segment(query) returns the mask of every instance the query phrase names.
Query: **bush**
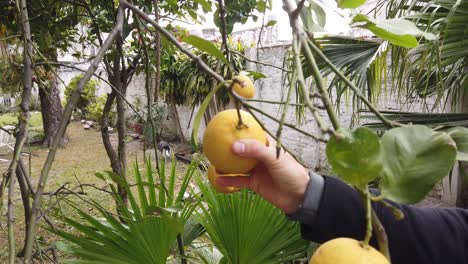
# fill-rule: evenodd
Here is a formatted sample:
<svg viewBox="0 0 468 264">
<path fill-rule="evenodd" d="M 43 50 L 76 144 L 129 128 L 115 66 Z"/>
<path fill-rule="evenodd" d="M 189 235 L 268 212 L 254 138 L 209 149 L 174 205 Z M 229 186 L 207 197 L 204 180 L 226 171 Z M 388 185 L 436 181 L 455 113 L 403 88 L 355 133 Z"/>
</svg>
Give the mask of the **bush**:
<svg viewBox="0 0 468 264">
<path fill-rule="evenodd" d="M 78 102 L 76 105 L 74 110 L 78 110 L 83 117 L 87 117 L 88 113 L 88 106 L 96 102 L 96 90 L 99 85 L 99 81 L 94 80 L 90 80 L 84 88 L 83 93 L 82 93 Z M 74 77 L 66 87 L 64 92 L 65 96 L 65 100 L 68 101 L 71 97 L 77 86 L 80 80 L 84 76 L 81 74 Z"/>
<path fill-rule="evenodd" d="M 104 94 L 100 96 L 95 98 L 85 109 L 87 114 L 86 116 L 87 118 L 97 122 L 101 121 L 102 116 L 107 97 L 107 94 Z M 116 120 L 116 111 L 114 106 L 113 106 L 109 114 L 109 121 L 110 125 L 115 124 Z"/>
</svg>

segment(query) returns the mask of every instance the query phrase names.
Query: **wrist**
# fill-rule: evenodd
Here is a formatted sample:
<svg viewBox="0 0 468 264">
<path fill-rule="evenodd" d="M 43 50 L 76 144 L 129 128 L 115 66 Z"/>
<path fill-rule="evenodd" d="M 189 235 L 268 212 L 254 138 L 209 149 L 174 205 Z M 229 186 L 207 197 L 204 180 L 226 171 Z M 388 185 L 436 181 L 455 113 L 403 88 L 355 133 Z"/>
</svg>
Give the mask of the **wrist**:
<svg viewBox="0 0 468 264">
<path fill-rule="evenodd" d="M 295 189 L 294 192 L 290 193 L 289 197 L 289 201 L 287 205 L 283 209 L 284 213 L 288 215 L 291 215 L 295 213 L 301 206 L 302 205 L 310 182 L 310 178 L 308 170 L 304 170 L 304 173 L 303 173 L 299 176 L 297 180 L 297 184 Z"/>
</svg>

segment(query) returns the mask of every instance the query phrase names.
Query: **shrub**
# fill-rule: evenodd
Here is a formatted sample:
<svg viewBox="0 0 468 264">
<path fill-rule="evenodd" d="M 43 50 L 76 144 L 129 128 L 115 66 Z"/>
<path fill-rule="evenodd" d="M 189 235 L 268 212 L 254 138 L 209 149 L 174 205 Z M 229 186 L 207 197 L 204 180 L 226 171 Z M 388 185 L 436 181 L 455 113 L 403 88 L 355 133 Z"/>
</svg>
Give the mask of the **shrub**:
<svg viewBox="0 0 468 264">
<path fill-rule="evenodd" d="M 103 112 L 107 97 L 107 94 L 104 94 L 100 96 L 95 98 L 91 103 L 87 105 L 86 109 L 86 117 L 91 120 L 99 122 L 101 120 Z M 111 125 L 115 123 L 116 119 L 116 114 L 115 107 L 113 106 L 110 113 L 109 114 L 109 122 Z"/>
<path fill-rule="evenodd" d="M 96 99 L 96 90 L 99 85 L 99 81 L 95 80 L 90 80 L 86 85 L 74 110 L 78 110 L 83 117 L 88 115 L 87 109 L 90 104 L 95 103 Z M 80 80 L 84 76 L 81 74 L 74 77 L 66 87 L 64 92 L 65 96 L 65 100 L 68 101 L 71 97 L 77 86 Z"/>
</svg>

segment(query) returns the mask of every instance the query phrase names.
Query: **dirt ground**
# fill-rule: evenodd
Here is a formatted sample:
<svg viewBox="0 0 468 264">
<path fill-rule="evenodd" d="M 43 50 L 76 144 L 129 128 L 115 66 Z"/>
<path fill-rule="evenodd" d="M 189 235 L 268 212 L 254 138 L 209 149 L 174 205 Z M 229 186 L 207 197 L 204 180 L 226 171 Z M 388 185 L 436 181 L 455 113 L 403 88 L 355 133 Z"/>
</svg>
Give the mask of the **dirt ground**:
<svg viewBox="0 0 468 264">
<path fill-rule="evenodd" d="M 89 184 L 94 185 L 100 188 L 106 188 L 106 184 L 95 176 L 96 172 L 110 170 L 110 163 L 102 142 L 100 132 L 96 129 L 84 130 L 82 126 L 79 122 L 72 122 L 69 126 L 67 133 L 69 141 L 66 145 L 58 150 L 56 157 L 49 175 L 48 182 L 44 192 L 48 193 L 53 192 L 66 184 L 67 188 L 72 189 L 81 184 Z M 40 171 L 48 155 L 48 149 L 40 146 L 26 146 L 24 151 L 32 153 L 23 155 L 23 159 L 30 172 L 34 187 L 40 175 Z M 133 165 L 137 159 L 139 163 L 144 160 L 143 143 L 139 140 L 135 140 L 130 137 L 128 137 L 127 147 L 129 171 L 128 175 L 130 183 L 132 180 L 132 175 Z M 15 222 L 16 230 L 15 230 L 17 249 L 23 245 L 24 233 L 24 219 L 20 194 L 17 188 L 15 198 Z M 0 214 L 0 263 L 5 263 L 8 251 L 7 236 L 6 206 L 4 206 L 5 210 Z M 109 195 L 90 187 L 83 189 L 87 196 L 99 202 L 109 208 L 113 208 L 113 202 Z M 43 208 L 49 206 L 56 204 L 57 197 L 53 195 L 45 195 L 43 199 Z M 37 234 L 44 236 L 45 241 L 50 242 L 54 240 L 53 236 L 41 228 Z M 175 151 L 186 151 L 189 147 L 179 144 L 172 144 Z M 8 162 L 0 162 L 0 172 L 5 172 L 9 164 Z M 179 161 L 177 168 L 178 171 L 185 171 L 186 165 Z M 115 132 L 111 137 L 113 144 L 117 145 L 117 136 Z M 6 159 L 10 159 L 10 156 L 1 156 L 0 158 Z M 4 205 L 7 201 L 4 195 Z M 73 212 L 64 211 L 68 214 Z"/>
</svg>

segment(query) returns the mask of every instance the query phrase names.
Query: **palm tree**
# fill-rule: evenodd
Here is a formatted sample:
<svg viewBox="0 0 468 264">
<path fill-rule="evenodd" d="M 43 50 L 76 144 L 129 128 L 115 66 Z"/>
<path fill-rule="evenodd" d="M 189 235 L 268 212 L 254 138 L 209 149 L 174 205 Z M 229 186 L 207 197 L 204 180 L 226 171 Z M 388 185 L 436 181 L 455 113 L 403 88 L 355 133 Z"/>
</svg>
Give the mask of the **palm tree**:
<svg viewBox="0 0 468 264">
<path fill-rule="evenodd" d="M 410 49 L 400 47 L 383 40 L 376 38 L 369 40 L 357 38 L 338 36 L 321 36 L 313 38 L 324 53 L 349 79 L 353 80 L 370 101 L 376 102 L 388 78 L 392 79 L 391 86 L 396 90 L 399 97 L 417 97 L 425 99 L 431 97 L 435 98 L 435 104 L 429 113 L 410 113 L 398 111 L 390 112 L 384 112 L 388 118 L 404 123 L 420 123 L 441 129 L 456 126 L 468 126 L 467 118 L 468 114 L 459 113 L 468 111 L 468 94 L 464 93 L 468 86 L 468 0 L 436 0 L 432 1 L 416 0 L 402 0 L 384 1 L 380 0 L 372 11 L 376 13 L 384 12 L 388 18 L 403 17 L 413 21 L 421 30 L 434 33 L 438 37 L 431 41 L 420 38 L 418 47 Z M 346 94 L 346 85 L 339 79 L 331 75 L 332 80 L 328 91 L 338 94 L 336 103 L 340 102 L 341 95 Z M 457 206 L 468 207 L 468 183 L 465 182 L 457 200 Z M 377 129 L 385 129 L 384 125 L 378 122 L 372 122 L 365 124 Z M 446 109 L 450 105 L 452 113 L 433 113 L 437 109 Z M 322 65 L 322 72 L 327 75 L 331 73 L 328 67 Z M 367 112 L 361 110 L 361 117 L 368 118 Z M 359 100 L 355 100 L 356 109 L 360 108 Z"/>
</svg>

